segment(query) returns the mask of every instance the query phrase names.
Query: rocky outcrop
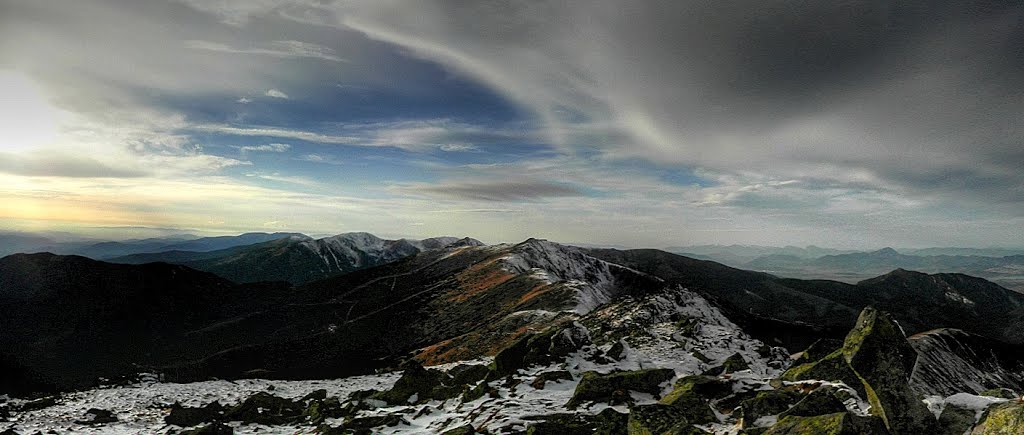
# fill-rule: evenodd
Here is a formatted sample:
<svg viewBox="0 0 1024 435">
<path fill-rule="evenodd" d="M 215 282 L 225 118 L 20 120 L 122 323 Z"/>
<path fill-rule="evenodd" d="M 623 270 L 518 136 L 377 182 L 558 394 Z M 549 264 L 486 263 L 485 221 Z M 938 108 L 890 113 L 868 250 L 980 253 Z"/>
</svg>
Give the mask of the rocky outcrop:
<svg viewBox="0 0 1024 435">
<path fill-rule="evenodd" d="M 783 379 L 794 380 L 816 379 L 843 382 L 861 392 L 870 404 L 872 414 L 881 418 L 892 434 L 912 434 L 933 432 L 936 420 L 916 393 L 908 386 L 917 360 L 917 353 L 906 338 L 902 330 L 889 314 L 868 307 L 863 310 L 855 326 L 844 339 L 843 346 L 815 362 L 808 363 L 792 368 L 783 375 Z"/>
</svg>

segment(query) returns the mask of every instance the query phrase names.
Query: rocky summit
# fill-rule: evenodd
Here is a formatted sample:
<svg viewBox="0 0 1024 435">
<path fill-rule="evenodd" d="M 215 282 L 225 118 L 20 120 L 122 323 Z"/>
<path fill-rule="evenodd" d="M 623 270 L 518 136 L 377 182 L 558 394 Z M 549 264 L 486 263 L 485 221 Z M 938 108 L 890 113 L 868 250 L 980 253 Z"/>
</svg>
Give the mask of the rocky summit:
<svg viewBox="0 0 1024 435">
<path fill-rule="evenodd" d="M 0 396 L 0 428 L 6 435 L 44 432 L 218 434 L 286 433 L 773 434 L 909 434 L 1018 433 L 1021 423 L 1019 346 L 984 335 L 988 330 L 932 329 L 909 336 L 903 321 L 923 319 L 866 305 L 845 322 L 854 305 L 846 284 L 785 280 L 665 253 L 591 250 L 531 238 L 519 244 L 491 245 L 446 240 L 386 263 L 298 286 L 285 283 L 239 284 L 207 272 L 169 264 L 122 265 L 48 254 L 18 255 L 0 259 L 0 302 L 8 314 L 1 330 L 5 395 Z M 803 314 L 792 306 L 773 319 L 760 312 L 769 296 L 802 303 L 826 299 L 828 285 L 838 291 L 835 300 Z"/>
</svg>

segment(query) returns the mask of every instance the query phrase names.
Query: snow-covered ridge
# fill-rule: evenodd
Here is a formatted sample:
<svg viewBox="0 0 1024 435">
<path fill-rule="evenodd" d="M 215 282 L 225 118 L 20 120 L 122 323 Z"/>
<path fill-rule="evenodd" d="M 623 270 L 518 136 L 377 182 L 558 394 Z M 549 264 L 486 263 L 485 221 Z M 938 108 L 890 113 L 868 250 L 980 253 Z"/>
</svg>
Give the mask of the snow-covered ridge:
<svg viewBox="0 0 1024 435">
<path fill-rule="evenodd" d="M 509 272 L 517 274 L 530 274 L 535 278 L 550 284 L 563 283 L 576 291 L 577 304 L 572 310 L 579 314 L 584 314 L 614 299 L 621 290 L 613 271 L 628 271 L 633 274 L 646 275 L 640 272 L 590 256 L 578 248 L 563 245 L 540 239 L 530 239 L 511 247 L 508 254 L 501 258 L 502 267 Z M 660 282 L 659 278 L 649 277 Z"/>
<path fill-rule="evenodd" d="M 353 232 L 340 234 L 320 239 L 302 241 L 299 245 L 315 254 L 323 260 L 325 266 L 330 270 L 346 270 L 371 266 L 394 261 L 428 250 L 441 249 L 457 244 L 463 244 L 471 246 L 483 245 L 482 243 L 471 238 L 439 237 L 420 240 L 409 239 L 389 240 L 382 239 L 372 234 L 364 232 Z"/>
</svg>

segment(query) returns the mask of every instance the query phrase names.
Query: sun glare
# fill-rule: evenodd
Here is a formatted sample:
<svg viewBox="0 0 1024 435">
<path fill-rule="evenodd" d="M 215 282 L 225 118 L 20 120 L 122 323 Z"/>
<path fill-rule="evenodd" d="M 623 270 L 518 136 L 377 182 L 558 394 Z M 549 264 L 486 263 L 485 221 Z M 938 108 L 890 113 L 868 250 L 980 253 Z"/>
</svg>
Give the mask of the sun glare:
<svg viewBox="0 0 1024 435">
<path fill-rule="evenodd" d="M 0 71 L 0 142 L 0 150 L 21 150 L 48 144 L 57 139 L 58 131 L 59 111 L 51 105 L 41 88 L 32 80 L 20 73 L 9 71 Z"/>
</svg>

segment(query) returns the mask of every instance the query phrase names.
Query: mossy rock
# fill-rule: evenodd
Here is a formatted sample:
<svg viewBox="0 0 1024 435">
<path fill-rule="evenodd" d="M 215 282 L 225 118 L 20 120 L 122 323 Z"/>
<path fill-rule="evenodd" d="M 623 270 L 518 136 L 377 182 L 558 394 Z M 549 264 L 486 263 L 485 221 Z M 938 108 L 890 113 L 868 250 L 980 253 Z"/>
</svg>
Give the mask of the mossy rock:
<svg viewBox="0 0 1024 435">
<path fill-rule="evenodd" d="M 1008 402 L 990 406 L 985 412 L 976 426 L 971 433 L 973 435 L 999 435 L 1020 434 L 1024 433 L 1024 402 L 1016 400 Z"/>
<path fill-rule="evenodd" d="M 882 418 L 890 432 L 897 435 L 931 433 L 935 431 L 937 420 L 917 395 L 909 388 L 909 380 L 918 355 L 890 314 L 868 307 L 862 311 L 855 326 L 846 337 L 841 351 L 852 369 L 861 377 L 872 414 Z"/>
<path fill-rule="evenodd" d="M 841 382 L 854 389 L 861 397 L 865 397 L 867 392 L 860 377 L 848 364 L 839 348 L 816 362 L 795 365 L 780 376 L 780 380 L 792 382 L 811 380 L 819 380 L 835 382 Z"/>
<path fill-rule="evenodd" d="M 544 389 L 546 383 L 550 382 L 569 381 L 573 380 L 571 373 L 563 370 L 557 371 L 549 371 L 538 374 L 530 385 L 534 388 L 540 390 Z"/>
<path fill-rule="evenodd" d="M 816 389 L 802 398 L 794 406 L 783 412 L 779 415 L 780 419 L 791 415 L 794 416 L 807 417 L 845 412 L 847 409 L 843 401 L 837 395 L 837 391 L 842 391 L 828 386 L 823 386 Z"/>
<path fill-rule="evenodd" d="M 0 431 L 0 435 L 21 435 L 13 429 L 9 428 L 2 431 Z"/>
<path fill-rule="evenodd" d="M 573 396 L 566 405 L 569 409 L 573 409 L 585 402 L 607 401 L 611 399 L 616 391 L 624 392 L 635 391 L 646 393 L 659 398 L 662 389 L 661 385 L 675 377 L 675 372 L 671 369 L 643 369 L 645 370 L 613 372 L 608 374 L 602 374 L 592 371 L 585 372 L 576 388 Z"/>
<path fill-rule="evenodd" d="M 330 397 L 322 400 L 314 400 L 310 401 L 303 415 L 305 421 L 310 424 L 317 425 L 329 418 L 340 418 L 349 417 L 354 415 L 359 411 L 367 407 L 359 401 L 354 401 L 344 405 L 340 401 L 337 397 Z"/>
<path fill-rule="evenodd" d="M 871 416 L 867 417 L 858 416 L 847 412 L 810 417 L 788 416 L 779 420 L 777 424 L 765 431 L 762 435 L 884 435 L 889 433 L 880 418 Z"/>
<path fill-rule="evenodd" d="M 780 414 L 787 410 L 801 399 L 801 395 L 797 392 L 786 390 L 769 390 L 767 391 L 758 391 L 754 397 L 741 402 L 740 407 L 742 411 L 743 421 L 743 427 L 748 427 L 753 426 L 756 421 L 762 417 L 776 415 Z"/>
<path fill-rule="evenodd" d="M 723 361 L 723 363 L 718 366 L 709 369 L 702 374 L 712 376 L 718 376 L 739 371 L 747 370 L 750 368 L 748 362 L 744 359 L 742 355 L 738 353 L 734 353 Z"/>
<path fill-rule="evenodd" d="M 170 413 L 164 418 L 165 424 L 175 425 L 181 427 L 189 427 L 211 422 L 222 418 L 224 412 L 224 408 L 217 400 L 202 407 L 184 407 L 177 403 L 173 404 L 170 409 Z"/>
<path fill-rule="evenodd" d="M 401 425 L 409 426 L 409 422 L 402 416 L 397 414 L 389 414 L 380 416 L 361 417 L 348 420 L 339 427 L 345 433 L 367 431 L 380 427 L 395 427 Z"/>
<path fill-rule="evenodd" d="M 963 435 L 973 428 L 976 422 L 976 411 L 952 405 L 946 405 L 939 417 L 937 435 Z"/>
<path fill-rule="evenodd" d="M 1007 399 L 1018 399 L 1022 396 L 1019 395 L 1013 390 L 1006 388 L 994 388 L 983 391 L 980 396 L 993 397 Z"/>
<path fill-rule="evenodd" d="M 229 421 L 240 421 L 247 424 L 256 423 L 256 424 L 275 425 L 291 424 L 300 421 L 305 410 L 305 406 L 299 402 L 272 395 L 265 392 L 258 392 L 249 397 L 240 404 L 225 411 L 224 418 Z"/>
<path fill-rule="evenodd" d="M 198 428 L 189 430 L 185 430 L 177 433 L 177 435 L 234 435 L 234 430 L 232 427 L 219 422 L 217 422 Z"/>
<path fill-rule="evenodd" d="M 606 435 L 616 435 L 626 433 L 627 429 L 628 415 L 607 407 L 606 409 L 595 415 L 581 414 L 559 414 L 531 417 L 530 420 L 542 420 L 535 423 L 529 423 L 526 433 L 530 435 L 574 435 L 578 434 L 583 435 L 591 434 Z"/>
<path fill-rule="evenodd" d="M 694 427 L 692 422 L 688 419 L 683 410 L 676 407 L 662 404 L 651 404 L 634 407 L 629 414 L 628 421 L 628 435 L 655 435 L 672 434 L 687 435 L 703 434 L 707 433 Z"/>
<path fill-rule="evenodd" d="M 793 362 L 793 366 L 797 366 L 808 363 L 817 361 L 842 348 L 843 344 L 843 340 L 828 338 L 824 338 L 814 341 L 808 348 L 803 351 L 797 359 Z"/>
</svg>

